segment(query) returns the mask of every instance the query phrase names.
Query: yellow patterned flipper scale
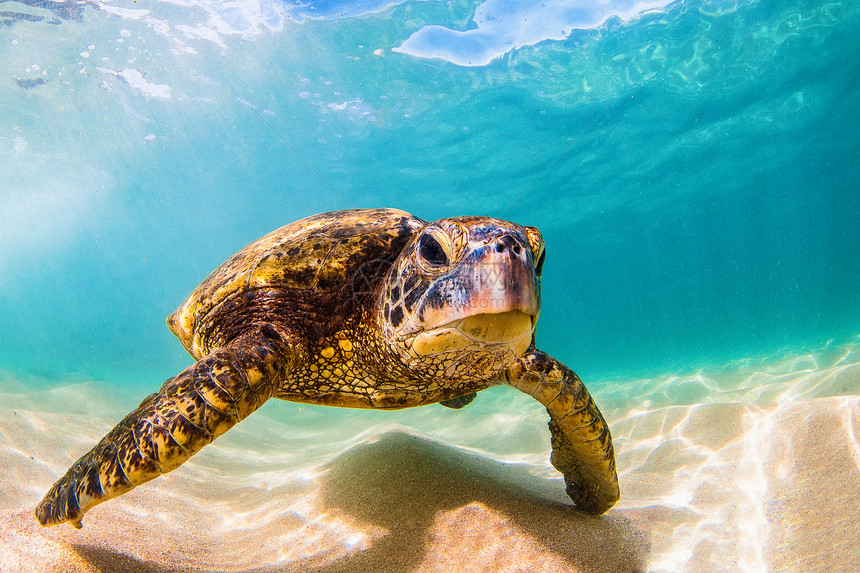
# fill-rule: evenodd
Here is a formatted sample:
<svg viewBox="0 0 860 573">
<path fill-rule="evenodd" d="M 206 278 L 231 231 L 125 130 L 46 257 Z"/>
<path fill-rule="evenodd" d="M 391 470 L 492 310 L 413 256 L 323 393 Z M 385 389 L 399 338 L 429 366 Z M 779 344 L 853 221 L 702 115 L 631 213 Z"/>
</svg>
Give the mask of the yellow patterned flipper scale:
<svg viewBox="0 0 860 573">
<path fill-rule="evenodd" d="M 49 491 L 36 509 L 36 516 L 43 526 L 59 524 L 67 521 L 77 528 L 81 527 L 83 514 L 94 506 L 177 468 L 194 454 L 257 409 L 273 394 L 274 385 L 282 378 L 284 361 L 277 343 L 265 338 L 245 337 L 226 347 L 215 351 L 164 383 L 159 392 L 148 397 L 119 423 L 89 452 L 80 458 Z"/>
<path fill-rule="evenodd" d="M 620 495 L 613 444 L 608 426 L 585 386 L 576 374 L 558 361 L 539 351 L 529 351 L 506 370 L 507 383 L 532 396 L 545 406 L 550 416 L 549 425 L 552 437 L 552 465 L 564 475 L 568 494 L 579 509 L 594 514 L 603 514 L 619 500 Z"/>
</svg>

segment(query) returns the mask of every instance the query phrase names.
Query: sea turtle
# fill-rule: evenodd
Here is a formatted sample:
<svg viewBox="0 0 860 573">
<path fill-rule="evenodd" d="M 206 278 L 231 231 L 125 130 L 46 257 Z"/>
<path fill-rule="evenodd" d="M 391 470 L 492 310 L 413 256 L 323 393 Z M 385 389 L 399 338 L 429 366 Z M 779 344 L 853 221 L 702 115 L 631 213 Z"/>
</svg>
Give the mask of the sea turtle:
<svg viewBox="0 0 860 573">
<path fill-rule="evenodd" d="M 215 270 L 166 321 L 196 362 L 145 399 L 56 482 L 34 511 L 43 527 L 67 522 L 80 529 L 84 513 L 94 506 L 174 469 L 273 397 L 291 401 L 345 407 L 396 409 L 435 403 L 459 409 L 470 402 L 477 391 L 507 383 L 536 398 L 549 410 L 553 465 L 564 474 L 568 493 L 578 508 L 595 515 L 605 512 L 620 498 L 613 447 L 606 422 L 575 372 L 534 347 L 534 330 L 540 307 L 540 276 L 545 257 L 544 242 L 538 229 L 487 217 L 455 217 L 428 223 L 403 211 L 391 209 L 357 209 L 317 214 L 288 225 L 248 245 Z"/>
</svg>

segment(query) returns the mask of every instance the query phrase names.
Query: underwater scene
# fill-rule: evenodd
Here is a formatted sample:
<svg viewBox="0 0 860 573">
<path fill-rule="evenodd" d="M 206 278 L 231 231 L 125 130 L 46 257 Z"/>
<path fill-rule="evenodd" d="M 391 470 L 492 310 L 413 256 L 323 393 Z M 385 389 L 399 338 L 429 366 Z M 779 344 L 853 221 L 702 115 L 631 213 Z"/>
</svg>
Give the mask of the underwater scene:
<svg viewBox="0 0 860 573">
<path fill-rule="evenodd" d="M 0 3 L 0 556 L 0 572 L 777 572 L 860 572 L 860 62 L 860 3 L 848 1 L 688 0 L 5 0 Z M 425 221 L 467 216 L 493 217 L 492 229 L 518 229 L 484 254 L 527 261 L 491 287 L 520 302 L 505 318 L 540 300 L 534 340 L 547 382 L 565 365 L 580 377 L 606 422 L 593 416 L 560 439 L 556 397 L 498 382 L 465 404 L 450 387 L 454 370 L 418 370 L 419 358 L 396 372 L 412 403 L 385 397 L 380 406 L 425 405 L 401 409 L 342 408 L 265 397 L 246 412 L 231 402 L 223 409 L 246 419 L 209 445 L 189 448 L 175 431 L 149 456 L 132 443 L 156 419 L 128 418 L 124 438 L 70 474 L 68 494 L 50 488 L 130 412 L 153 408 L 216 425 L 212 394 L 197 388 L 197 409 L 146 398 L 172 378 L 186 400 L 195 361 L 213 350 L 206 337 L 164 322 L 215 269 L 257 238 L 316 213 L 369 208 L 397 208 Z M 256 328 L 253 347 L 234 361 L 248 389 L 289 362 L 284 349 L 345 325 L 352 308 L 342 288 L 327 299 L 326 312 L 298 320 L 301 329 Z M 352 281 L 363 264 L 412 256 L 427 277 L 474 245 L 438 226 L 373 246 L 349 244 L 337 280 Z M 338 339 L 338 356 L 392 357 L 396 300 L 407 279 L 393 288 L 370 281 L 361 337 Z M 268 306 L 265 317 L 293 313 L 323 287 L 298 266 L 315 243 L 301 237 L 278 262 L 298 277 L 291 304 Z M 604 514 L 579 505 L 566 492 L 568 472 L 618 482 L 620 496 Z M 122 493 L 134 478 L 125 454 L 170 472 L 93 508 L 90 486 Z M 480 352 L 482 336 L 508 336 L 511 326 L 482 322 L 452 356 L 465 364 Z M 44 528 L 34 511 L 48 491 L 67 516 Z M 236 310 L 210 320 L 212 338 L 240 329 L 244 315 Z M 267 278 L 251 275 L 200 297 L 200 321 L 209 301 Z M 509 381 L 514 356 L 483 369 L 488 379 Z M 512 320 L 527 330 L 512 347 L 521 356 L 535 322 Z M 225 386 L 218 369 L 204 375 L 214 393 Z M 570 439 L 582 441 L 572 462 L 563 456 Z M 439 313 L 450 312 L 458 296 L 441 296 Z M 339 230 L 348 225 L 343 213 L 326 217 Z M 366 211 L 367 224 L 382 225 L 376 211 Z M 425 319 L 406 308 L 408 325 Z M 593 445 L 603 459 L 581 454 Z"/>
</svg>

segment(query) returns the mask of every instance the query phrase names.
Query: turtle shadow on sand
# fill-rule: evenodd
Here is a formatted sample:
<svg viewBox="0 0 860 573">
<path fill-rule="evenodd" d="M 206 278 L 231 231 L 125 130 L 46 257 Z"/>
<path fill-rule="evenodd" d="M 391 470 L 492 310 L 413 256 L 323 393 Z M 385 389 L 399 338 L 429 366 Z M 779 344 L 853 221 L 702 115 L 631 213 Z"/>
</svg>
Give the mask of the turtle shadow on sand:
<svg viewBox="0 0 860 573">
<path fill-rule="evenodd" d="M 188 486 L 199 482 L 171 484 L 165 492 L 139 490 L 133 511 L 107 506 L 82 533 L 71 528 L 41 529 L 29 509 L 0 519 L 0 563 L 4 563 L 4 540 L 12 556 L 32 561 L 35 571 L 144 573 L 241 571 L 245 573 L 423 573 L 457 571 L 603 572 L 636 573 L 644 571 L 651 538 L 632 521 L 613 512 L 595 517 L 570 506 L 562 481 L 533 476 L 525 467 L 507 464 L 398 429 L 352 447 L 334 458 L 319 478 L 315 511 L 327 516 L 322 522 L 336 526 L 332 536 L 336 545 L 354 544 L 344 557 L 334 557 L 326 539 L 305 541 L 311 548 L 303 559 L 301 547 L 294 546 L 302 526 L 285 517 L 253 522 L 229 531 L 205 528 L 219 521 L 211 516 L 226 509 L 220 502 L 240 493 L 250 495 L 254 489 L 206 487 L 213 510 L 198 506 L 200 500 L 193 495 L 183 504 Z M 291 559 L 275 565 L 285 534 Z M 337 522 L 347 523 L 346 531 L 338 527 Z M 165 493 L 173 501 L 165 506 Z M 17 539 L 28 539 L 24 547 Z"/>
<path fill-rule="evenodd" d="M 177 570 L 148 561 L 139 559 L 109 548 L 95 546 L 82 543 L 77 543 L 69 545 L 84 562 L 101 572 L 120 573 L 173 573 Z"/>
<path fill-rule="evenodd" d="M 493 539 L 493 532 L 482 530 L 488 521 L 479 519 L 476 553 L 495 543 L 501 552 L 518 551 L 517 538 L 503 539 L 512 529 L 518 531 L 520 538 L 532 538 L 545 554 L 554 554 L 574 571 L 636 572 L 645 570 L 645 560 L 650 544 L 647 534 L 636 528 L 630 520 L 619 516 L 591 516 L 563 502 L 564 487 L 530 474 L 524 467 L 505 464 L 430 440 L 398 431 L 384 433 L 376 442 L 354 447 L 334 460 L 323 480 L 320 497 L 326 511 L 341 512 L 361 523 L 385 529 L 388 533 L 372 541 L 370 547 L 314 571 L 325 573 L 384 571 L 393 573 L 413 571 L 427 560 L 431 543 L 445 553 L 458 532 L 444 534 L 445 524 L 440 529 L 439 516 L 447 512 L 455 522 L 475 515 L 475 511 L 462 512 L 463 508 L 477 508 L 478 517 L 493 515 L 492 521 L 506 525 L 508 529 Z"/>
</svg>

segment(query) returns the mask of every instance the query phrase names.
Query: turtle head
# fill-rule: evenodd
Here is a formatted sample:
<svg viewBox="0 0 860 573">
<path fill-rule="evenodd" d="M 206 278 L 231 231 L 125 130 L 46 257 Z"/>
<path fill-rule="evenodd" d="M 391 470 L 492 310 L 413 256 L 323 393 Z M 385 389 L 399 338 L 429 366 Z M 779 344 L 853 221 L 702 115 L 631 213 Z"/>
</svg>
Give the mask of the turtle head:
<svg viewBox="0 0 860 573">
<path fill-rule="evenodd" d="M 544 256 L 544 242 L 538 230 L 487 217 L 461 217 L 444 219 L 430 223 L 421 229 L 404 249 L 390 270 L 380 295 L 379 315 L 386 344 L 395 350 L 412 371 L 459 381 L 480 380 L 507 366 L 526 351 L 531 344 L 540 306 L 540 277 Z"/>
</svg>

